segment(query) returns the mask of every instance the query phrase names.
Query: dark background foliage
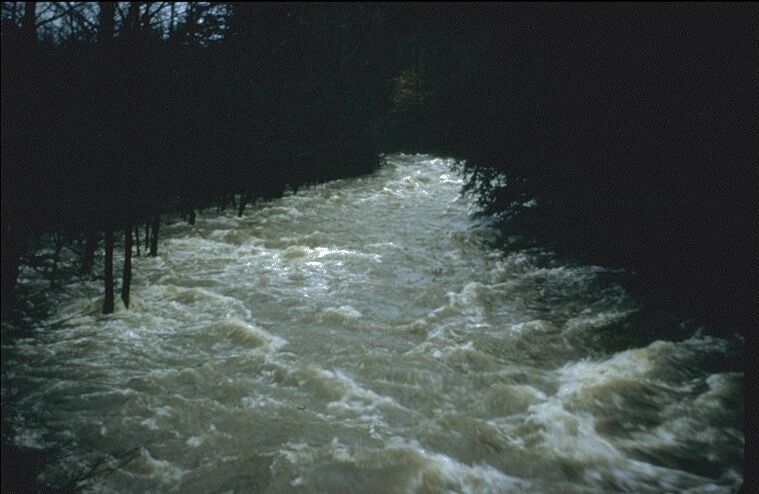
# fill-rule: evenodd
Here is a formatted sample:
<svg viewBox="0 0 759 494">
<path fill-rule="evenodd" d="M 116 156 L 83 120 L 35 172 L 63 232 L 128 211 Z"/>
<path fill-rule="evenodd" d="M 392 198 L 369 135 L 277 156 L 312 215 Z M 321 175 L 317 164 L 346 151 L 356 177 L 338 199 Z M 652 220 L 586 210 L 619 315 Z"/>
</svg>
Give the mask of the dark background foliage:
<svg viewBox="0 0 759 494">
<path fill-rule="evenodd" d="M 124 230 L 125 239 L 138 225 L 147 224 L 156 243 L 161 214 L 180 211 L 191 223 L 198 208 L 234 203 L 240 211 L 252 200 L 270 198 L 323 180 L 364 173 L 378 167 L 380 152 L 424 151 L 460 158 L 468 178 L 466 189 L 478 198 L 485 213 L 503 217 L 506 230 L 602 264 L 629 268 L 632 289 L 726 335 L 750 327 L 756 271 L 757 126 L 758 18 L 756 5 L 665 4 L 280 4 L 127 2 L 92 4 L 4 2 L 2 38 L 2 214 L 4 314 L 13 312 L 17 264 L 38 235 L 58 231 L 83 244 L 85 263 L 101 236 Z"/>
</svg>

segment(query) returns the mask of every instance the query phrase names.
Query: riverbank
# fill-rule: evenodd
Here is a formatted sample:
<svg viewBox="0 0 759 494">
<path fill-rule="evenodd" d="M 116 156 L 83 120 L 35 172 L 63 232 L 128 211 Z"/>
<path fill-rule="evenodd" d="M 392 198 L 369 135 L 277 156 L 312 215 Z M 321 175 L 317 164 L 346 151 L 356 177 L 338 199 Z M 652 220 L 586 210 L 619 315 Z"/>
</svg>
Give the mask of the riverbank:
<svg viewBox="0 0 759 494">
<path fill-rule="evenodd" d="M 499 233 L 490 223 L 471 218 L 477 206 L 459 193 L 463 180 L 450 170 L 451 162 L 426 156 L 395 155 L 374 175 L 327 183 L 250 209 L 240 218 L 233 212 L 199 215 L 195 224 L 177 223 L 166 227 L 159 257 L 136 259 L 132 307 L 105 316 L 99 311 L 99 285 L 76 282 L 65 290 L 70 296 L 48 320 L 36 322 L 27 337 L 3 347 L 3 366 L 14 371 L 18 416 L 14 428 L 37 447 L 55 447 L 67 452 L 48 472 L 74 472 L 101 456 L 115 461 L 121 451 L 134 451 L 136 455 L 87 492 L 181 491 L 342 492 L 578 492 L 620 490 L 667 492 L 706 488 L 727 494 L 740 488 L 743 474 L 743 371 L 730 366 L 743 358 L 743 340 L 711 338 L 687 323 L 678 338 L 658 338 L 652 321 L 618 281 L 618 274 L 603 267 L 574 262 L 541 248 L 523 248 L 505 254 L 491 248 Z M 49 331 L 45 326 L 60 319 L 66 322 Z"/>
</svg>

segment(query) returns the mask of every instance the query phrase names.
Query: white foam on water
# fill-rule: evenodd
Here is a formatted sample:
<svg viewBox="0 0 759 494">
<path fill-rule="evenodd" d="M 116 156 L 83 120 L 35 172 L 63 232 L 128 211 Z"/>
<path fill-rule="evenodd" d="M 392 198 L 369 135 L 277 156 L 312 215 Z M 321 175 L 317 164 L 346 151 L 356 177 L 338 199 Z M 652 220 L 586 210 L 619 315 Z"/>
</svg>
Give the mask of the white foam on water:
<svg viewBox="0 0 759 494">
<path fill-rule="evenodd" d="M 323 485 L 318 472 L 338 467 L 355 473 L 378 471 L 394 472 L 395 477 L 389 480 L 389 490 L 384 492 L 403 493 L 441 493 L 489 494 L 524 492 L 532 487 L 531 482 L 509 476 L 487 464 L 467 465 L 449 456 L 426 450 L 417 441 L 394 437 L 388 439 L 385 445 L 379 448 L 364 448 L 343 444 L 336 438 L 328 445 L 314 447 L 304 443 L 288 444 L 280 452 L 280 457 L 291 465 L 289 470 L 294 477 L 289 485 L 303 492 L 319 492 Z M 356 492 L 383 492 L 375 486 L 363 484 L 360 474 L 350 489 Z"/>
<path fill-rule="evenodd" d="M 22 272 L 19 284 L 62 301 L 47 321 L 28 320 L 35 330 L 3 347 L 3 399 L 18 409 L 17 444 L 40 447 L 64 445 L 74 464 L 84 464 L 98 452 L 110 456 L 139 444 L 148 449 L 92 489 L 104 492 L 157 491 L 217 492 L 231 485 L 267 485 L 270 493 L 308 492 L 417 493 L 562 492 L 727 492 L 740 486 L 745 439 L 742 425 L 743 373 L 714 371 L 741 351 L 743 343 L 698 336 L 678 342 L 656 342 L 637 348 L 620 334 L 638 317 L 636 306 L 603 267 L 579 265 L 535 247 L 504 254 L 486 246 L 500 234 L 489 223 L 469 218 L 476 209 L 471 198 L 459 195 L 462 178 L 450 170 L 451 161 L 418 155 L 395 155 L 374 175 L 322 184 L 273 201 L 251 205 L 239 219 L 234 212 L 201 211 L 193 228 L 180 221 L 162 226 L 158 257 L 135 257 L 131 307 L 102 316 L 102 280 L 72 280 L 61 295 L 48 290 L 49 282 L 29 268 Z M 251 457 L 272 459 L 261 472 L 248 468 Z"/>
<path fill-rule="evenodd" d="M 275 336 L 254 324 L 232 318 L 214 323 L 208 328 L 208 332 L 212 334 L 217 334 L 229 339 L 239 344 L 256 347 L 265 347 L 269 350 L 274 351 L 278 350 L 288 344 L 285 339 Z"/>
<path fill-rule="evenodd" d="M 141 448 L 137 464 L 138 471 L 155 481 L 161 486 L 162 490 L 166 490 L 176 492 L 179 488 L 181 480 L 189 472 L 182 469 L 168 461 L 154 458 L 146 448 Z"/>
<path fill-rule="evenodd" d="M 373 419 L 377 417 L 377 412 L 383 409 L 402 409 L 403 407 L 392 398 L 380 395 L 371 390 L 361 386 L 341 369 L 331 370 L 325 369 L 314 366 L 300 367 L 296 372 L 300 385 L 312 390 L 320 397 L 328 401 L 327 408 L 335 413 L 340 411 L 357 413 L 366 418 Z"/>
<path fill-rule="evenodd" d="M 364 317 L 362 313 L 356 309 L 348 305 L 344 305 L 339 307 L 329 307 L 320 311 L 317 316 L 317 321 L 324 323 L 334 323 L 343 325 L 352 328 L 360 328 L 360 320 Z"/>
</svg>

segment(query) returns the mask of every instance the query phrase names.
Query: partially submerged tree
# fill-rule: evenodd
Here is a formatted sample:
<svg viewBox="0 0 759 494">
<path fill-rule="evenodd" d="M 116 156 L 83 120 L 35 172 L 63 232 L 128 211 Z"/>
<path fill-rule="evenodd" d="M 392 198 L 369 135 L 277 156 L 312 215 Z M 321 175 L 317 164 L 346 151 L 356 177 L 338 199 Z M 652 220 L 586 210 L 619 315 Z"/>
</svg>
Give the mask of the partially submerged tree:
<svg viewBox="0 0 759 494">
<path fill-rule="evenodd" d="M 180 213 L 192 224 L 199 210 L 240 195 L 239 211 L 256 198 L 275 198 L 285 191 L 324 180 L 368 171 L 377 166 L 381 142 L 376 128 L 389 100 L 384 83 L 390 74 L 379 60 L 385 28 L 379 7 L 366 5 L 249 4 L 145 2 L 47 2 L 3 3 L 3 109 L 3 312 L 12 311 L 20 256 L 26 251 L 26 241 L 46 232 L 67 230 L 84 239 L 80 272 L 91 273 L 99 235 L 105 235 L 104 313 L 113 311 L 113 243 L 121 230 L 128 245 L 138 225 L 146 225 L 146 252 L 157 256 L 161 214 Z M 128 305 L 131 274 L 131 248 L 125 245 L 121 296 Z"/>
</svg>

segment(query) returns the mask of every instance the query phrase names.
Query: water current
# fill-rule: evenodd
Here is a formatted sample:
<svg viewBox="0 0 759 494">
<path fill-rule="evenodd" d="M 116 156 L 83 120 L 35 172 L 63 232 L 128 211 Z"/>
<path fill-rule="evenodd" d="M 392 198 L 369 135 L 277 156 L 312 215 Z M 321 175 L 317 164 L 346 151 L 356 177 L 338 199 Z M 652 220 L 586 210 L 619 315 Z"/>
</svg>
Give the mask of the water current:
<svg viewBox="0 0 759 494">
<path fill-rule="evenodd" d="M 647 321 L 611 272 L 533 248 L 502 253 L 489 245 L 498 232 L 473 216 L 474 202 L 460 195 L 462 181 L 447 161 L 426 156 L 395 155 L 374 175 L 331 182 L 249 208 L 240 219 L 234 211 L 201 213 L 194 227 L 178 221 L 163 228 L 158 258 L 135 258 L 131 308 L 104 317 L 100 283 L 72 281 L 56 311 L 27 335 L 4 345 L 4 398 L 13 393 L 15 440 L 19 445 L 60 448 L 63 452 L 43 475 L 79 470 L 104 457 L 112 471 L 85 486 L 87 492 L 444 493 L 736 492 L 743 477 L 743 373 L 720 365 L 742 351 L 743 342 L 695 334 L 677 341 L 633 338 Z"/>
</svg>

